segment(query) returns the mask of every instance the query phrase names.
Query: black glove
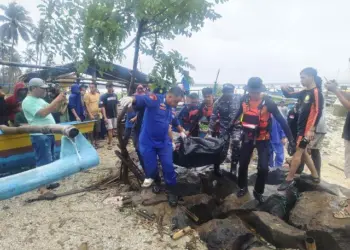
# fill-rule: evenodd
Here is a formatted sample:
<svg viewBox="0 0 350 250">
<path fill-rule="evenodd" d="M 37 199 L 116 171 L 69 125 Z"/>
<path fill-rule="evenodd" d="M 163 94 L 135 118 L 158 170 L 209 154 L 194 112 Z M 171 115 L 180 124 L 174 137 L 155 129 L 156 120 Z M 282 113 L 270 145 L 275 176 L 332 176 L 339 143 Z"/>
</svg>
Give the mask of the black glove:
<svg viewBox="0 0 350 250">
<path fill-rule="evenodd" d="M 288 154 L 291 156 L 293 156 L 296 151 L 296 145 L 294 141 L 290 141 L 288 144 Z"/>
</svg>

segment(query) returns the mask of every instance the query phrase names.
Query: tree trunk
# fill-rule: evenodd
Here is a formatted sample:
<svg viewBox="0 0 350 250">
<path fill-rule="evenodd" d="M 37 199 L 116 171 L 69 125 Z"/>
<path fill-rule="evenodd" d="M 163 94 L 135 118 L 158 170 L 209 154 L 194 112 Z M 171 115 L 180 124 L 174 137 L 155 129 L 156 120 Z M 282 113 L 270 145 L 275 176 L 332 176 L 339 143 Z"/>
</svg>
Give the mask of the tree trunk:
<svg viewBox="0 0 350 250">
<path fill-rule="evenodd" d="M 42 43 L 40 46 L 40 54 L 39 61 L 39 65 L 41 65 L 42 55 Z"/>
<path fill-rule="evenodd" d="M 8 94 L 11 93 L 12 88 L 11 87 L 15 84 L 11 82 L 15 81 L 14 80 L 14 70 L 10 67 L 9 66 L 8 73 L 9 78 L 8 81 L 9 81 Z M 13 62 L 14 46 L 15 41 L 13 37 L 12 41 L 11 52 L 10 62 Z"/>
<path fill-rule="evenodd" d="M 36 65 L 39 65 L 39 55 L 40 51 L 38 50 L 37 49 L 36 61 Z"/>
<path fill-rule="evenodd" d="M 11 54 L 11 60 L 10 60 L 12 63 L 13 59 L 14 49 L 14 45 L 15 41 L 13 37 L 12 41 Z"/>
<path fill-rule="evenodd" d="M 129 96 L 133 94 L 135 90 L 135 84 L 137 68 L 139 57 L 140 45 L 140 41 L 142 37 L 143 29 L 145 23 L 142 19 L 139 23 L 137 32 L 136 36 L 135 45 L 134 58 L 133 63 L 133 67 L 130 84 L 129 86 L 128 93 Z"/>
</svg>

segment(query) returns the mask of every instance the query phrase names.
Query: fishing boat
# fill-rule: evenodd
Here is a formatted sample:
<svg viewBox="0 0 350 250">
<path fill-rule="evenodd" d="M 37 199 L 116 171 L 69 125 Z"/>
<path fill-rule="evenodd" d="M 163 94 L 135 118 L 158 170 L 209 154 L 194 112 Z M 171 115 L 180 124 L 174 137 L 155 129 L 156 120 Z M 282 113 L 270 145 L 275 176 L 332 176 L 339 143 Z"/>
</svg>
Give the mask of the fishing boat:
<svg viewBox="0 0 350 250">
<path fill-rule="evenodd" d="M 93 167 L 99 165 L 99 157 L 97 152 L 95 149 L 79 131 L 75 127 L 69 126 L 65 126 L 66 128 L 71 129 L 71 131 L 75 130 L 74 135 L 70 136 L 68 132 L 61 139 L 62 142 L 61 147 L 60 158 L 52 163 L 26 171 L 1 178 L 0 185 L 0 200 L 4 200 L 38 188 L 59 180 L 63 178 Z"/>
<path fill-rule="evenodd" d="M 0 130 L 0 177 L 32 168 L 35 166 L 35 156 L 32 147 L 32 145 L 29 134 L 5 135 Z M 93 131 L 94 121 L 89 121 L 85 122 L 74 122 L 62 123 L 59 125 L 72 125 L 76 127 L 81 133 L 88 133 Z M 59 157 L 61 148 L 61 141 L 62 135 L 58 134 L 55 134 L 55 138 L 56 144 L 55 151 L 57 158 Z"/>
</svg>

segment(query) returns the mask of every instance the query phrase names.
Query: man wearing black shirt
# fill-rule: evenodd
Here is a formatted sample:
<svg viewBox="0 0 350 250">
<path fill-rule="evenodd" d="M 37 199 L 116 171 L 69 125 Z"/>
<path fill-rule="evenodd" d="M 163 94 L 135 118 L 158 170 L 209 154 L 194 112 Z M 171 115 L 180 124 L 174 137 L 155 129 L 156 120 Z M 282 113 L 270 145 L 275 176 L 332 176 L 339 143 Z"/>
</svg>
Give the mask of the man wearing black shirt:
<svg viewBox="0 0 350 250">
<path fill-rule="evenodd" d="M 117 129 L 117 108 L 118 100 L 117 96 L 114 92 L 113 85 L 112 83 L 107 83 L 106 87 L 107 89 L 107 93 L 101 96 L 100 101 L 100 105 L 105 123 L 108 131 L 108 149 L 111 150 L 112 148 L 113 129 Z"/>
</svg>

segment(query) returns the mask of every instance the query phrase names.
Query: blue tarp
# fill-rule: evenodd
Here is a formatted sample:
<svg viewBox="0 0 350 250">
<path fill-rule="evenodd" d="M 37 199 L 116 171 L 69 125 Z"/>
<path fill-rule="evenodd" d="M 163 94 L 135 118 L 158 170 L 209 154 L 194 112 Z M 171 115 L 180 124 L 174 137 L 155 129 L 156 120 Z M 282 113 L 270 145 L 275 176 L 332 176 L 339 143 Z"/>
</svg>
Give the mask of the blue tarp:
<svg viewBox="0 0 350 250">
<path fill-rule="evenodd" d="M 103 62 L 104 65 L 106 65 L 103 70 L 99 67 L 94 65 L 89 65 L 86 70 L 82 73 L 93 76 L 96 74 L 96 77 L 107 80 L 113 80 L 118 81 L 123 80 L 130 83 L 131 78 L 131 74 L 132 70 L 112 63 Z M 25 74 L 20 79 L 27 83 L 30 79 L 38 77 L 44 79 L 59 77 L 58 76 L 75 72 L 77 72 L 77 70 L 81 64 L 81 61 L 76 63 L 71 63 L 54 67 L 50 69 L 46 69 L 32 72 Z M 138 71 L 136 74 L 136 83 L 144 84 L 149 82 L 148 75 Z M 108 70 L 104 69 L 108 67 Z"/>
</svg>

